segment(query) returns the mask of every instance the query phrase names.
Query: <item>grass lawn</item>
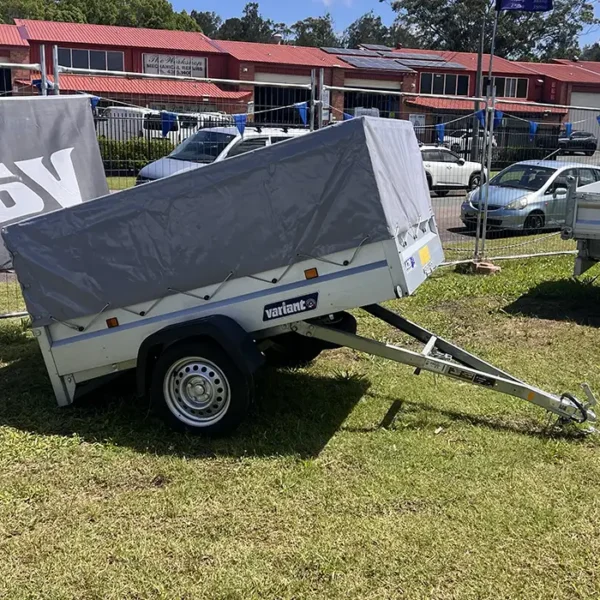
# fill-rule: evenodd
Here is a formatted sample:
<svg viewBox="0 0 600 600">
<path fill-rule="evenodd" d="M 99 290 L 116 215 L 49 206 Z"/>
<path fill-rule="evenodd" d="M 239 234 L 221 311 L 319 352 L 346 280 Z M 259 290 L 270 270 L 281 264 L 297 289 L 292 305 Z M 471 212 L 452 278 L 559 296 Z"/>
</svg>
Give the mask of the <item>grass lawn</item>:
<svg viewBox="0 0 600 600">
<path fill-rule="evenodd" d="M 129 188 L 135 186 L 136 178 L 132 176 L 116 176 L 112 177 L 106 177 L 109 189 L 109 190 L 113 191 L 117 191 Z"/>
<path fill-rule="evenodd" d="M 344 349 L 326 353 L 306 370 L 264 372 L 259 378 L 257 400 L 249 419 L 234 438 L 214 441 L 173 434 L 149 414 L 147 403 L 134 398 L 130 381 L 125 381 L 69 409 L 57 409 L 34 339 L 19 321 L 0 324 L 0 598 L 21 599 L 355 599 L 588 599 L 600 597 L 600 440 L 571 430 L 562 434 L 546 430 L 546 413 L 521 401 L 426 374 L 416 377 L 408 368 Z M 574 257 L 552 257 L 503 264 L 502 274 L 486 278 L 441 271 L 411 299 L 389 303 L 409 317 L 458 342 L 529 381 L 554 392 L 578 391 L 583 380 L 600 393 L 600 285 L 570 281 Z M 360 331 L 394 342 L 403 336 L 366 315 L 359 321 Z M 403 402 L 397 420 L 387 428 L 380 425 L 393 401 Z"/>
</svg>

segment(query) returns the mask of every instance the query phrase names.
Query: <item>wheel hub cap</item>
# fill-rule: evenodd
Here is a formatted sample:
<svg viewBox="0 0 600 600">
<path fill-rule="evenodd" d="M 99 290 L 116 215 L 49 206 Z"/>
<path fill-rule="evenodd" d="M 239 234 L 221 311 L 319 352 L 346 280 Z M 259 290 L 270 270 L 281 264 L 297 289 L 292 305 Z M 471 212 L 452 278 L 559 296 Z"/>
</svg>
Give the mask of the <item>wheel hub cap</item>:
<svg viewBox="0 0 600 600">
<path fill-rule="evenodd" d="M 178 361 L 170 368 L 165 377 L 163 389 L 165 400 L 169 408 L 178 419 L 189 425 L 199 427 L 213 424 L 222 418 L 229 408 L 230 400 L 230 390 L 228 381 L 222 370 L 212 362 L 199 357 L 188 357 Z"/>
</svg>

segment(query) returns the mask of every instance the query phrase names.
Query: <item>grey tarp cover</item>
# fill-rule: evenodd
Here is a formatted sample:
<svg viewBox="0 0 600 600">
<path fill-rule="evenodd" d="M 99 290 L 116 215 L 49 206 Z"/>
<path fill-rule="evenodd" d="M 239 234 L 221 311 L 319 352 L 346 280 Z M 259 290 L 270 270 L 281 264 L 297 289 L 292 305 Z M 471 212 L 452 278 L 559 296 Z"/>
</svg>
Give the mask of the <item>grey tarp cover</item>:
<svg viewBox="0 0 600 600">
<path fill-rule="evenodd" d="M 35 326 L 81 317 L 97 315 L 107 304 L 115 308 L 149 301 L 169 294 L 168 288 L 185 291 L 223 282 L 231 272 L 235 278 L 289 265 L 301 254 L 320 256 L 357 247 L 368 236 L 370 242 L 385 240 L 405 231 L 433 215 L 418 142 L 409 121 L 360 118 L 224 161 L 12 225 L 2 232 L 7 246 L 15 254 L 14 263 Z"/>
<path fill-rule="evenodd" d="M 49 212 L 108 194 L 108 190 L 96 136 L 89 96 L 42 96 L 36 97 L 20 97 L 0 99 L 0 228 L 36 214 Z M 0 269 L 8 269 L 11 265 L 11 258 L 4 246 L 0 241 Z"/>
</svg>

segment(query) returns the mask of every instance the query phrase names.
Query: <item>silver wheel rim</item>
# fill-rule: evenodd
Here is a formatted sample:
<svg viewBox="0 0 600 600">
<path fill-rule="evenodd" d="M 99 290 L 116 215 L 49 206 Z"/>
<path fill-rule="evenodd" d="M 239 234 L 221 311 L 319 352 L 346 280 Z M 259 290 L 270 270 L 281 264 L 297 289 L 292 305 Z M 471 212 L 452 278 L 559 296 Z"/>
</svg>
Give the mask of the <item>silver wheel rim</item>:
<svg viewBox="0 0 600 600">
<path fill-rule="evenodd" d="M 471 189 L 474 189 L 481 186 L 481 181 L 480 176 L 474 176 L 472 179 L 471 185 Z"/>
<path fill-rule="evenodd" d="M 167 406 L 177 419 L 186 424 L 193 427 L 206 427 L 215 424 L 223 418 L 230 406 L 231 394 L 229 383 L 223 371 L 214 363 L 202 357 L 186 357 L 177 361 L 170 367 L 165 376 L 163 386 L 163 393 Z"/>
</svg>

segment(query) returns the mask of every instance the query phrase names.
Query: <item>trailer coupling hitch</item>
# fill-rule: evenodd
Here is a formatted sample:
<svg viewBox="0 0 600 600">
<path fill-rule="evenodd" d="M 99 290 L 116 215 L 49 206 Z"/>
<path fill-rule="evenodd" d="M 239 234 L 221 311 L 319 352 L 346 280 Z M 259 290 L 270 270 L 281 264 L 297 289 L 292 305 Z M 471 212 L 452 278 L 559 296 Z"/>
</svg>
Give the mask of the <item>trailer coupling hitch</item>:
<svg viewBox="0 0 600 600">
<path fill-rule="evenodd" d="M 591 389 L 587 383 L 583 383 L 581 386 L 587 397 L 587 402 L 582 402 L 569 393 L 565 393 L 561 396 L 561 400 L 566 402 L 577 408 L 578 413 L 572 415 L 570 419 L 564 419 L 567 421 L 573 421 L 580 424 L 587 422 L 594 422 L 597 420 L 597 416 L 592 409 L 597 405 L 597 400 Z M 591 431 L 595 431 L 593 427 Z"/>
</svg>

